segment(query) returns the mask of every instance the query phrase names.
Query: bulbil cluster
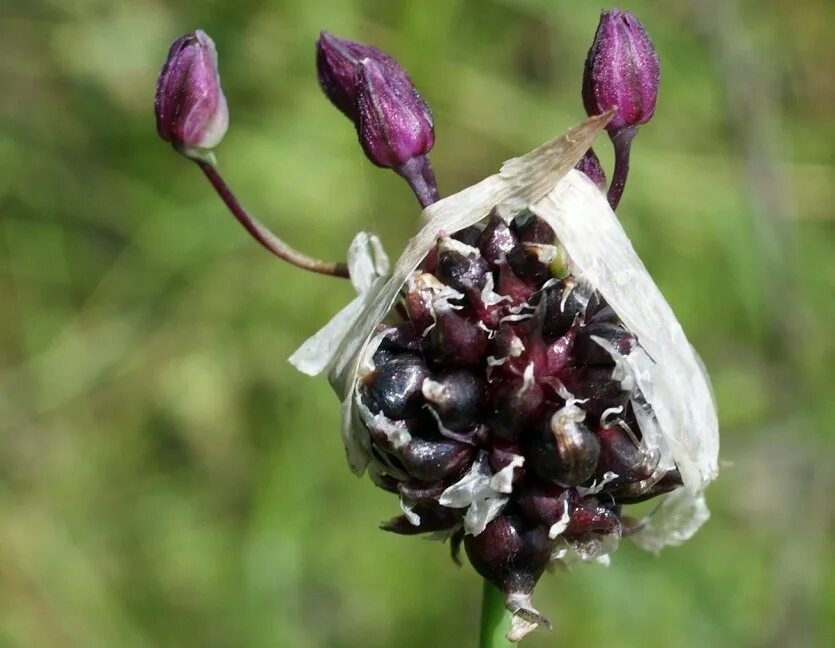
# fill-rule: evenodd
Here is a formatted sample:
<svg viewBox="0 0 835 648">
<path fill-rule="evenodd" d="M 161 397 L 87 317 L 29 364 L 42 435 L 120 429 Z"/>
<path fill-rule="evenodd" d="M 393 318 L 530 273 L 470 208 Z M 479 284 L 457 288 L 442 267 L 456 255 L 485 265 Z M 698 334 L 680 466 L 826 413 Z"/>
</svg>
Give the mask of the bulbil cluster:
<svg viewBox="0 0 835 648">
<path fill-rule="evenodd" d="M 622 506 L 651 498 L 683 484 L 677 469 L 662 468 L 658 445 L 649 441 L 658 423 L 641 390 L 628 383 L 622 362 L 633 353 L 647 357 L 638 340 L 594 287 L 574 267 L 548 222 L 526 210 L 510 217 L 495 210 L 479 224 L 441 236 L 403 286 L 399 300 L 362 354 L 354 406 L 368 435 L 369 472 L 377 485 L 398 495 L 403 513 L 382 525 L 385 530 L 402 534 L 429 534 L 449 540 L 457 562 L 462 542 L 474 569 L 504 592 L 508 608 L 529 624 L 549 625 L 530 605 L 530 594 L 547 565 L 572 549 L 586 559 L 604 556 L 615 541 L 640 525 L 622 514 Z M 327 98 L 351 121 L 368 160 L 403 176 L 425 208 L 440 198 L 428 155 L 435 142 L 433 114 L 404 69 L 379 48 L 322 32 L 315 45 L 318 80 Z M 219 79 L 214 42 L 199 29 L 178 39 L 172 46 L 156 87 L 155 111 L 159 135 L 198 164 L 229 209 L 255 239 L 280 258 L 306 270 L 348 278 L 349 265 L 325 263 L 292 249 L 246 211 L 220 176 L 211 149 L 218 145 L 228 127 L 228 110 Z M 652 42 L 640 22 L 628 11 L 604 11 L 584 69 L 582 97 L 589 116 L 611 111 L 607 129 L 615 151 L 615 164 L 607 196 L 612 209 L 619 203 L 628 175 L 631 143 L 639 127 L 652 119 L 658 94 L 659 64 Z M 594 151 L 589 149 L 576 166 L 605 192 L 607 179 Z"/>
<path fill-rule="evenodd" d="M 493 212 L 486 221 L 440 239 L 404 287 L 390 321 L 382 325 L 358 391 L 361 411 L 372 441 L 372 450 L 383 468 L 376 480 L 379 486 L 399 495 L 405 513 L 383 524 L 384 529 L 401 534 L 438 533 L 451 536 L 454 556 L 462 539 L 469 559 L 479 573 L 503 590 L 510 601 L 528 596 L 551 558 L 557 537 L 576 543 L 629 532 L 634 524 L 621 516 L 621 506 L 655 496 L 681 484 L 676 470 L 657 475 L 658 456 L 641 450 L 641 431 L 628 392 L 615 375 L 615 357 L 628 355 L 638 343 L 601 296 L 579 277 L 570 274 L 566 255 L 549 224 L 526 211 L 508 222 Z M 479 473 L 488 479 L 481 513 L 468 513 L 475 499 L 454 496 Z"/>
</svg>

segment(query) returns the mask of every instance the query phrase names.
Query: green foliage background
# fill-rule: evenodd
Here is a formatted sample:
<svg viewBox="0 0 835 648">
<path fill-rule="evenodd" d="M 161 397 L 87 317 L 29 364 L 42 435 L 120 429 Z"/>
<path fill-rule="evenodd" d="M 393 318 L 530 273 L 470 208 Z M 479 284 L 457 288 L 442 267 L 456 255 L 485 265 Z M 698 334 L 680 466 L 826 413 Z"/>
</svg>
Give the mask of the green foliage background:
<svg viewBox="0 0 835 648">
<path fill-rule="evenodd" d="M 218 153 L 228 180 L 255 213 L 297 246 L 326 258 L 339 258 L 357 229 L 376 230 L 395 256 L 414 226 L 418 210 L 404 182 L 364 161 L 349 123 L 320 96 L 313 67 L 313 41 L 321 28 L 383 46 L 404 63 L 436 112 L 438 142 L 432 157 L 444 194 L 462 188 L 584 117 L 578 94 L 583 60 L 597 23 L 597 3 L 544 0 L 330 1 L 0 0 L 0 646 L 463 646 L 475 643 L 480 585 L 470 567 L 455 569 L 442 545 L 378 532 L 376 523 L 397 512 L 394 499 L 348 473 L 338 433 L 338 404 L 325 382 L 300 376 L 285 362 L 290 352 L 350 298 L 349 286 L 278 264 L 243 234 L 195 169 L 157 139 L 151 114 L 155 78 L 171 39 L 200 25 L 216 39 L 233 123 Z M 714 517 L 691 542 L 653 557 L 625 543 L 609 568 L 592 566 L 543 578 L 534 599 L 557 628 L 526 641 L 528 646 L 825 646 L 835 637 L 835 569 L 833 563 L 835 263 L 835 150 L 832 5 L 828 0 L 758 2 L 751 0 L 634 1 L 625 4 L 645 21 L 662 57 L 662 91 L 656 116 L 635 141 L 631 179 L 618 214 L 711 373 L 721 416 L 724 470 L 708 496 Z M 597 146 L 608 166 L 610 149 L 603 140 Z"/>
</svg>

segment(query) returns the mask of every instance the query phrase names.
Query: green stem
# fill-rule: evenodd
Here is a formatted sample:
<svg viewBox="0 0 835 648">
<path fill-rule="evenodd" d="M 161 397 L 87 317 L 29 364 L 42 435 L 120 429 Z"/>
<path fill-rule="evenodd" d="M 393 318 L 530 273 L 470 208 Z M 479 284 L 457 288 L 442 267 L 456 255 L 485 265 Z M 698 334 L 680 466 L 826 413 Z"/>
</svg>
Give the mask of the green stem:
<svg viewBox="0 0 835 648">
<path fill-rule="evenodd" d="M 506 637 L 511 627 L 511 614 L 505 607 L 504 595 L 494 586 L 485 580 L 483 586 L 483 593 L 479 645 L 479 648 L 506 648 L 514 646 Z"/>
</svg>

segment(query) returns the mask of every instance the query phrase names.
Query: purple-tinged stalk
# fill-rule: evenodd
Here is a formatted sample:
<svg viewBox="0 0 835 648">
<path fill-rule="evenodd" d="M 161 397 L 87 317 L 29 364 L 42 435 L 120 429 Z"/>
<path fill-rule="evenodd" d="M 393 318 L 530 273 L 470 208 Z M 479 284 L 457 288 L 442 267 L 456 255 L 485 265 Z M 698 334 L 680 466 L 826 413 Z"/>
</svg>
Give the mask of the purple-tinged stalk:
<svg viewBox="0 0 835 648">
<path fill-rule="evenodd" d="M 628 176 L 631 143 L 640 125 L 647 123 L 653 117 L 659 87 L 660 67 L 656 49 L 641 22 L 631 12 L 614 9 L 602 13 L 595 37 L 586 59 L 582 90 L 583 102 L 588 115 L 597 115 L 614 106 L 616 111 L 607 128 L 615 150 L 615 166 L 607 197 L 613 209 L 619 204 Z"/>
<path fill-rule="evenodd" d="M 318 273 L 347 278 L 349 273 L 346 264 L 321 261 L 297 251 L 276 236 L 245 209 L 225 182 L 217 168 L 213 150 L 221 141 L 227 130 L 229 121 L 227 102 L 220 83 L 215 45 L 211 38 L 200 29 L 179 38 L 172 44 L 157 83 L 154 106 L 158 133 L 162 139 L 171 143 L 175 150 L 196 163 L 201 169 L 220 197 L 235 217 L 256 241 L 279 258 L 303 269 Z"/>
<path fill-rule="evenodd" d="M 394 59 L 377 48 L 345 39 L 340 39 L 323 30 L 317 42 L 317 67 L 320 86 L 330 101 L 354 123 L 360 144 L 369 160 L 377 166 L 392 169 L 407 181 L 423 207 L 436 202 L 439 197 L 436 180 L 427 155 L 434 145 L 434 125 L 431 111 L 405 71 Z"/>
</svg>

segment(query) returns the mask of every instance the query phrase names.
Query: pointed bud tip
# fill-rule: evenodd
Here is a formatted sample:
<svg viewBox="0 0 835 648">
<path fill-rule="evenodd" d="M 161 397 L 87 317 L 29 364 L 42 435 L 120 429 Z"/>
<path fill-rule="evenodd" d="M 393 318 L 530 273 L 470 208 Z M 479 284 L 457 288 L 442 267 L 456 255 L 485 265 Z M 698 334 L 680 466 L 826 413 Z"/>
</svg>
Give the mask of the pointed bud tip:
<svg viewBox="0 0 835 648">
<path fill-rule="evenodd" d="M 228 129 L 228 108 L 219 77 L 215 44 L 204 30 L 197 29 L 176 39 L 169 50 L 168 56 L 161 70 L 156 89 L 154 105 L 158 133 L 163 140 L 170 142 L 180 151 L 193 151 L 195 156 L 218 145 Z"/>
<path fill-rule="evenodd" d="M 595 37 L 586 59 L 582 91 L 584 105 L 588 115 L 599 114 L 612 107 L 618 107 L 607 128 L 611 134 L 648 122 L 653 116 L 659 87 L 660 65 L 656 50 L 642 23 L 631 12 L 614 9 L 602 12 Z"/>
</svg>

